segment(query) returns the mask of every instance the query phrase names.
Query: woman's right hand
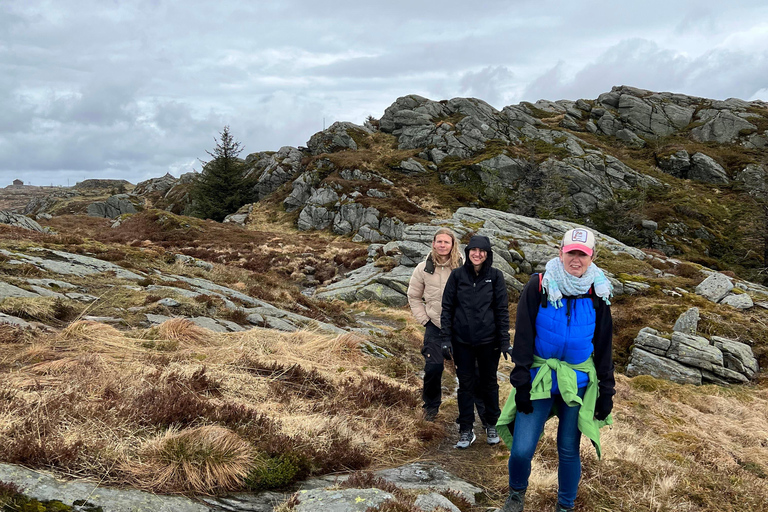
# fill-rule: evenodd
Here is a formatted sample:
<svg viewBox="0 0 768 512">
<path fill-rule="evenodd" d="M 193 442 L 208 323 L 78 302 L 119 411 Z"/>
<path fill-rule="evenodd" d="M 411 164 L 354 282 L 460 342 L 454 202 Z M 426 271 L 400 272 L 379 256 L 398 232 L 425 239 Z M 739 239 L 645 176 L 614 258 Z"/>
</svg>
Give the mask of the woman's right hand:
<svg viewBox="0 0 768 512">
<path fill-rule="evenodd" d="M 516 392 L 515 395 L 515 400 L 516 408 L 519 413 L 528 414 L 533 413 L 533 407 L 530 395 L 531 389 L 531 383 L 526 383 L 515 388 Z"/>
</svg>

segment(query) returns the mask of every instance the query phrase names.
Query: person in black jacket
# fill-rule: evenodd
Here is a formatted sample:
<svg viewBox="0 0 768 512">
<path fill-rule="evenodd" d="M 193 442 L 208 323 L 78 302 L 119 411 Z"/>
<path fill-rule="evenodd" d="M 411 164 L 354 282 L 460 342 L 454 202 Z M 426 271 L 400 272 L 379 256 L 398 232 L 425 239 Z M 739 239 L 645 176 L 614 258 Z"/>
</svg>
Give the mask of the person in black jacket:
<svg viewBox="0 0 768 512">
<path fill-rule="evenodd" d="M 476 438 L 473 430 L 474 416 L 474 398 L 475 393 L 485 402 L 486 438 L 488 444 L 496 444 L 500 441 L 495 425 L 500 414 L 499 403 L 499 388 L 496 375 L 501 352 L 506 357 L 510 350 L 508 297 L 503 275 L 498 269 L 492 268 L 493 256 L 489 238 L 476 235 L 471 238 L 465 249 L 466 256 L 464 265 L 452 271 L 446 284 L 442 300 L 441 327 L 441 342 L 444 359 L 454 359 L 459 383 L 458 398 L 459 416 L 457 420 L 460 434 L 456 448 L 468 448 Z"/>
</svg>

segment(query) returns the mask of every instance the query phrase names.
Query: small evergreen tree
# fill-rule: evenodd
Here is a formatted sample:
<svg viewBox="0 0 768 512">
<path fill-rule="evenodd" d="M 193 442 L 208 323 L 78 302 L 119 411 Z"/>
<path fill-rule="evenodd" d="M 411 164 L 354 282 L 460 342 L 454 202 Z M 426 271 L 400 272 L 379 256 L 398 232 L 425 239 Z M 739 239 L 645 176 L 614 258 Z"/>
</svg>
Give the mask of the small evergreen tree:
<svg viewBox="0 0 768 512">
<path fill-rule="evenodd" d="M 242 206 L 252 200 L 252 183 L 244 177 L 246 169 L 245 162 L 238 157 L 243 149 L 239 141 L 235 141 L 229 130 L 229 126 L 225 126 L 218 139 L 213 152 L 205 151 L 213 159 L 207 162 L 200 160 L 203 164 L 203 170 L 190 191 L 195 216 L 221 222 L 227 215 L 235 212 Z"/>
</svg>

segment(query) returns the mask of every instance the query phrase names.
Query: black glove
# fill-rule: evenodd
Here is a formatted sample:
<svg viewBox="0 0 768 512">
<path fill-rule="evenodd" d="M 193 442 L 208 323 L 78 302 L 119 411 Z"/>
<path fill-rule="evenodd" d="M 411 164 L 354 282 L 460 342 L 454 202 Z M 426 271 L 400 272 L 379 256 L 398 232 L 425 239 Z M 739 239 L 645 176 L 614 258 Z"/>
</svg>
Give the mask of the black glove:
<svg viewBox="0 0 768 512">
<path fill-rule="evenodd" d="M 533 407 L 530 395 L 531 389 L 531 383 L 527 383 L 516 387 L 515 402 L 518 413 L 529 414 L 533 412 Z"/>
<path fill-rule="evenodd" d="M 505 360 L 511 360 L 512 358 L 512 350 L 511 346 L 507 345 L 501 347 L 501 352 Z"/>
<path fill-rule="evenodd" d="M 453 358 L 453 353 L 452 346 L 450 342 L 447 341 L 442 343 L 441 350 L 442 350 L 442 354 L 445 360 L 452 360 Z"/>
<path fill-rule="evenodd" d="M 605 394 L 599 395 L 596 401 L 595 408 L 594 416 L 597 420 L 601 421 L 605 420 L 612 410 L 613 406 L 613 402 L 612 395 Z"/>
</svg>

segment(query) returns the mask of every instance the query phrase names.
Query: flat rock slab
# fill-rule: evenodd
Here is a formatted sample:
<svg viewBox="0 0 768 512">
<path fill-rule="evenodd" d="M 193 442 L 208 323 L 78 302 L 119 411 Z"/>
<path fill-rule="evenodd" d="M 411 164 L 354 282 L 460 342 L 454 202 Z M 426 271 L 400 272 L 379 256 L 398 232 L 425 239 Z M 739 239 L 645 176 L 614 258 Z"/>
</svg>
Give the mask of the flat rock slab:
<svg viewBox="0 0 768 512">
<path fill-rule="evenodd" d="M 460 492 L 474 506 L 476 502 L 476 497 L 482 493 L 482 489 L 458 478 L 436 465 L 425 463 L 413 463 L 401 467 L 379 471 L 374 474 L 384 479 L 403 489 L 418 489 L 438 491 L 451 490 Z"/>
<path fill-rule="evenodd" d="M 93 505 L 102 507 L 105 512 L 209 512 L 209 507 L 183 497 L 173 496 L 163 496 L 136 490 L 128 490 L 100 487 L 93 482 L 79 481 L 59 481 L 49 475 L 10 464 L 0 464 L 0 481 L 17 485 L 25 495 L 40 500 L 58 500 L 67 505 L 72 505 L 74 501 L 84 500 Z"/>
<path fill-rule="evenodd" d="M 35 297 L 40 296 L 36 293 L 34 293 L 15 286 L 2 281 L 0 281 L 0 298 L 15 297 Z"/>
<path fill-rule="evenodd" d="M 8 324 L 20 327 L 27 328 L 31 327 L 31 324 L 20 318 L 13 316 L 7 315 L 3 313 L 0 313 L 0 324 Z"/>
<path fill-rule="evenodd" d="M 370 507 L 377 507 L 386 500 L 395 498 L 391 493 L 378 489 L 373 488 L 369 489 L 313 490 L 302 490 L 297 493 L 299 504 L 294 508 L 294 512 L 364 512 Z"/>
</svg>

